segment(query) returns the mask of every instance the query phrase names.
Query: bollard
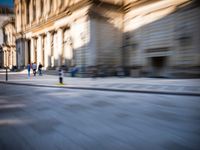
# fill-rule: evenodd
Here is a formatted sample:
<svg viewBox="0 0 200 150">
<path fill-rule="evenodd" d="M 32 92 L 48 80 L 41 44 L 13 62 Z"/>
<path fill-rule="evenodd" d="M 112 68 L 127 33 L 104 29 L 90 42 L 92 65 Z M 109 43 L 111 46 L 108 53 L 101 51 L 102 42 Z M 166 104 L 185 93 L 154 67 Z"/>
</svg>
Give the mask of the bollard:
<svg viewBox="0 0 200 150">
<path fill-rule="evenodd" d="M 63 84 L 63 70 L 61 69 L 59 69 L 59 83 L 62 84 Z"/>
</svg>

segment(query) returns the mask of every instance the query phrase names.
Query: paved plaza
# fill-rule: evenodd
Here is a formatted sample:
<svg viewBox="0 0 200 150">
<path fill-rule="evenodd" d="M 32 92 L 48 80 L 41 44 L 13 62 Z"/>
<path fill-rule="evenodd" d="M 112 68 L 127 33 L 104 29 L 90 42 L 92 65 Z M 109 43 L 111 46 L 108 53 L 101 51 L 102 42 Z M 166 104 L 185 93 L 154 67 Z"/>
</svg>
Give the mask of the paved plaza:
<svg viewBox="0 0 200 150">
<path fill-rule="evenodd" d="M 27 74 L 25 69 L 25 71 L 16 73 L 17 72 L 9 72 L 8 78 L 8 82 L 6 83 L 15 84 L 19 84 L 43 86 L 52 87 L 56 87 L 71 88 L 80 89 L 105 90 L 128 92 L 132 92 L 153 93 L 166 94 L 195 95 L 200 96 L 200 79 L 173 79 L 153 78 L 136 78 L 126 77 L 122 78 L 118 77 L 94 78 L 80 78 L 76 77 L 74 78 L 65 76 L 63 80 L 64 80 L 64 85 L 59 85 L 59 79 L 58 75 L 49 75 L 45 74 L 42 76 L 38 76 L 34 77 L 32 74 L 30 78 L 28 78 Z M 5 71 L 0 71 L 0 81 L 1 83 L 5 83 Z"/>
<path fill-rule="evenodd" d="M 59 88 L 35 87 L 14 85 L 0 84 L 0 150 L 42 150 L 46 149 L 51 150 L 132 150 L 145 150 L 149 149 L 160 150 L 198 150 L 200 146 L 200 112 L 200 102 L 199 97 L 195 96 L 166 95 L 137 93 L 109 92 L 86 90 L 79 90 Z"/>
</svg>

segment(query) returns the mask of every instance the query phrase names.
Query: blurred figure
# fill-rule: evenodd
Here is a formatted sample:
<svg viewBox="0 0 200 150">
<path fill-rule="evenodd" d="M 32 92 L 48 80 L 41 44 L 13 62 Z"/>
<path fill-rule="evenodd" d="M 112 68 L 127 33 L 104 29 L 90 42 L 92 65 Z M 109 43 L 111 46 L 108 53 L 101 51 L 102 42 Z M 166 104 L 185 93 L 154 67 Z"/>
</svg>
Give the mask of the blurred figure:
<svg viewBox="0 0 200 150">
<path fill-rule="evenodd" d="M 72 66 L 71 73 L 71 77 L 75 77 L 77 72 L 78 72 L 78 69 L 75 65 L 73 68 Z"/>
<path fill-rule="evenodd" d="M 30 62 L 27 66 L 28 76 L 29 79 L 30 77 L 30 73 L 31 67 Z"/>
<path fill-rule="evenodd" d="M 117 66 L 116 70 L 118 78 L 119 77 L 123 77 L 125 75 L 124 72 L 123 68 L 121 66 Z"/>
<path fill-rule="evenodd" d="M 97 76 L 97 72 L 98 72 L 96 67 L 94 66 L 92 66 L 91 69 L 91 77 L 95 79 Z"/>
<path fill-rule="evenodd" d="M 41 63 L 39 63 L 38 69 L 40 77 L 41 75 L 42 77 L 42 67 L 43 67 Z"/>
<path fill-rule="evenodd" d="M 64 74 L 63 70 L 60 66 L 59 71 L 59 83 L 62 84 L 63 84 L 63 80 Z"/>
<path fill-rule="evenodd" d="M 32 64 L 33 75 L 36 76 L 36 72 L 37 66 L 35 62 Z"/>
</svg>

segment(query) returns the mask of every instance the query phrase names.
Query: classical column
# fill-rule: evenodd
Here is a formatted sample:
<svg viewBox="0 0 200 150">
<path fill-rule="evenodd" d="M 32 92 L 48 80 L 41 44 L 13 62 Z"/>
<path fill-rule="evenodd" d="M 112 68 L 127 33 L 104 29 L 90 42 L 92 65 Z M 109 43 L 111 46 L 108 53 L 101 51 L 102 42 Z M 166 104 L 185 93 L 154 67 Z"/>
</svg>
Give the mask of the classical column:
<svg viewBox="0 0 200 150">
<path fill-rule="evenodd" d="M 44 45 L 44 35 L 42 33 L 41 38 L 41 52 L 39 54 L 41 59 L 40 62 L 44 67 L 43 57 Z"/>
<path fill-rule="evenodd" d="M 30 7 L 29 14 L 29 20 L 30 18 L 29 22 L 31 23 L 33 20 L 33 12 L 34 14 L 33 6 L 33 0 L 30 0 L 30 2 L 29 6 L 30 4 L 29 9 Z"/>
<path fill-rule="evenodd" d="M 34 60 L 37 65 L 37 54 L 38 56 L 37 51 L 37 41 L 38 37 L 34 37 L 34 44 L 33 42 L 34 46 Z"/>
<path fill-rule="evenodd" d="M 13 48 L 11 46 L 9 53 L 9 58 L 10 56 L 9 60 L 10 58 L 9 63 L 9 67 L 12 68 L 13 62 Z"/>
<path fill-rule="evenodd" d="M 26 0 L 25 2 L 26 14 L 26 25 L 30 23 L 31 7 L 30 8 L 31 5 L 31 1 L 30 0 Z"/>
<path fill-rule="evenodd" d="M 59 52 L 58 49 L 57 44 L 58 46 L 57 40 L 58 42 L 58 36 L 57 32 L 54 32 L 53 43 L 53 62 L 52 60 L 53 66 L 58 66 L 59 53 L 57 52 Z"/>
<path fill-rule="evenodd" d="M 50 0 L 44 0 L 44 7 L 42 8 L 44 8 L 43 12 L 43 16 L 46 17 L 48 16 L 48 11 L 49 7 L 48 9 L 48 4 Z"/>
<path fill-rule="evenodd" d="M 6 49 L 5 54 L 5 67 L 8 67 L 8 51 Z"/>
<path fill-rule="evenodd" d="M 16 48 L 14 46 L 13 51 L 13 66 L 16 66 L 16 56 L 17 58 L 16 53 Z"/>
<path fill-rule="evenodd" d="M 3 67 L 6 67 L 6 52 L 7 51 L 3 50 Z"/>
<path fill-rule="evenodd" d="M 34 47 L 35 38 L 33 36 L 31 39 L 31 51 L 30 49 L 31 57 L 31 61 L 32 63 L 35 62 L 35 45 Z"/>
<path fill-rule="evenodd" d="M 36 20 L 40 20 L 39 19 L 41 15 L 41 0 L 36 0 Z"/>
<path fill-rule="evenodd" d="M 6 52 L 7 51 L 3 50 L 3 67 L 6 67 Z"/>
<path fill-rule="evenodd" d="M 25 42 L 25 64 L 26 66 L 29 62 L 28 61 L 28 43 L 26 39 Z"/>
<path fill-rule="evenodd" d="M 44 15 L 45 7 L 46 3 L 45 5 L 44 0 L 41 0 L 40 3 L 40 17 L 41 19 Z"/>
<path fill-rule="evenodd" d="M 42 62 L 41 54 L 42 52 L 42 37 L 43 36 L 39 35 L 37 41 L 37 67 L 39 64 L 40 63 Z"/>
<path fill-rule="evenodd" d="M 37 12 L 36 9 L 37 5 L 36 4 L 36 0 L 32 0 L 32 10 L 33 8 L 32 15 L 32 22 L 36 20 L 37 16 Z"/>
<path fill-rule="evenodd" d="M 46 55 L 45 57 L 46 53 L 47 46 L 46 41 L 46 37 L 47 39 L 46 35 L 43 35 L 42 42 L 42 63 L 45 68 L 46 68 L 47 64 L 46 63 Z"/>
<path fill-rule="evenodd" d="M 47 10 L 46 8 L 47 12 L 48 17 L 51 11 L 51 4 L 52 0 L 47 0 L 46 6 Z"/>
<path fill-rule="evenodd" d="M 62 1 L 63 0 L 57 0 L 57 5 L 56 12 L 57 14 L 61 11 Z"/>
<path fill-rule="evenodd" d="M 62 2 L 62 0 L 57 0 L 58 6 L 58 8 L 61 8 Z"/>
<path fill-rule="evenodd" d="M 50 59 L 50 63 L 52 68 L 54 65 L 54 37 L 55 31 L 52 31 L 51 34 L 51 39 L 49 40 L 51 40 L 50 44 L 51 42 L 50 56 L 51 56 Z"/>
<path fill-rule="evenodd" d="M 7 49 L 7 65 L 9 69 L 10 65 L 9 60 L 10 62 L 9 56 L 9 52 L 10 54 L 9 49 Z"/>
<path fill-rule="evenodd" d="M 58 8 L 57 5 L 57 0 L 53 0 L 53 8 L 54 8 L 53 12 L 55 13 Z"/>
<path fill-rule="evenodd" d="M 2 53 L 3 51 L 3 59 L 2 66 L 5 67 L 5 51 L 3 49 Z"/>
<path fill-rule="evenodd" d="M 17 20 L 16 21 L 18 29 L 17 27 L 16 31 L 18 32 L 22 30 L 22 3 L 19 3 L 18 6 L 18 10 L 16 10 L 20 12 L 15 14 L 17 14 Z"/>
<path fill-rule="evenodd" d="M 3 57 L 2 62 L 2 67 L 5 67 L 5 52 L 2 48 L 2 59 Z"/>
<path fill-rule="evenodd" d="M 50 67 L 51 65 L 51 52 L 52 46 L 51 48 L 52 44 L 52 40 L 53 40 L 52 36 L 52 32 L 50 31 L 48 32 L 47 33 L 46 45 L 45 56 L 45 61 L 46 67 Z"/>
<path fill-rule="evenodd" d="M 65 60 L 64 62 L 68 64 L 66 65 L 73 65 L 73 45 L 72 38 L 70 34 L 70 32 L 67 28 L 64 32 L 64 40 L 63 45 L 64 43 L 63 50 L 63 59 L 67 60 L 67 63 Z"/>
<path fill-rule="evenodd" d="M 58 31 L 57 35 L 58 33 L 57 37 L 58 36 L 57 38 L 59 40 L 57 41 L 58 47 L 57 54 L 58 52 L 58 66 L 61 66 L 63 64 L 61 63 L 62 59 L 63 55 L 62 57 L 63 53 L 63 29 L 59 28 Z"/>
</svg>

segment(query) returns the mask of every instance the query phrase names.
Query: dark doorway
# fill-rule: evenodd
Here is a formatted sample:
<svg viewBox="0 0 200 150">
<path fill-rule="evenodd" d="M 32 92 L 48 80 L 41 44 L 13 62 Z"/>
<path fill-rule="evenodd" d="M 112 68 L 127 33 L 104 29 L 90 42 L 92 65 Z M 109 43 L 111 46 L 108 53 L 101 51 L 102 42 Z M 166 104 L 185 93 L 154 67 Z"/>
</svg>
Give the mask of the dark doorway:
<svg viewBox="0 0 200 150">
<path fill-rule="evenodd" d="M 165 72 L 167 65 L 167 57 L 165 56 L 161 56 L 159 57 L 151 57 L 151 66 L 152 70 L 151 75 L 153 77 L 165 77 Z"/>
<path fill-rule="evenodd" d="M 166 61 L 166 57 L 152 57 L 152 66 L 156 68 L 161 68 L 165 66 Z"/>
</svg>

